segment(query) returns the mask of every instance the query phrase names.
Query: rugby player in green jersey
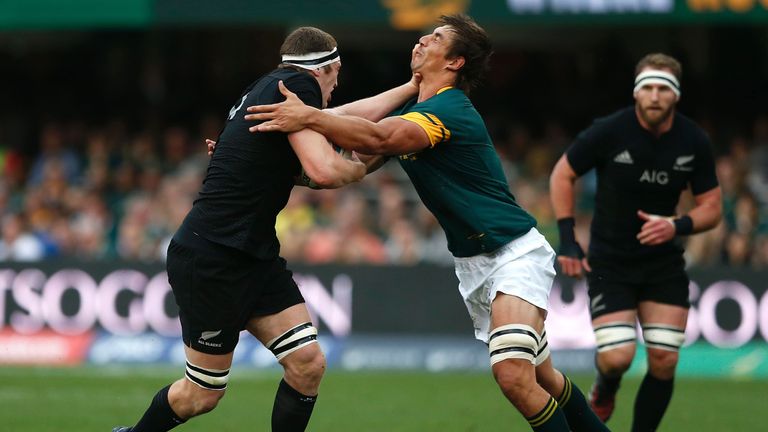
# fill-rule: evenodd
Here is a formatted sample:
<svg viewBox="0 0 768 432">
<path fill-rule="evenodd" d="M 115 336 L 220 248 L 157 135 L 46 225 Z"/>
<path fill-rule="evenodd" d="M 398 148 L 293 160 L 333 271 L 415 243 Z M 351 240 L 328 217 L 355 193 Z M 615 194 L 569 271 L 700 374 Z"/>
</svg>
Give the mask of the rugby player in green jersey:
<svg viewBox="0 0 768 432">
<path fill-rule="evenodd" d="M 326 136 L 338 146 L 366 155 L 377 155 L 366 162 L 372 166 L 386 156 L 397 156 L 425 205 L 436 217 L 446 233 L 449 248 L 454 256 L 459 288 L 474 324 L 476 338 L 488 344 L 493 375 L 504 394 L 536 431 L 603 431 L 607 429 L 589 408 L 581 392 L 561 373 L 552 367 L 544 326 L 549 293 L 553 282 L 555 253 L 545 239 L 536 229 L 536 220 L 519 206 L 510 191 L 498 157 L 481 117 L 467 97 L 467 92 L 477 84 L 489 61 L 491 46 L 487 33 L 466 15 L 441 16 L 437 29 L 420 38 L 412 52 L 411 71 L 421 76 L 418 96 L 379 122 L 338 114 L 345 109 L 325 111 L 305 105 L 283 86 L 279 86 L 287 99 L 284 103 L 249 107 L 245 119 L 264 121 L 250 128 L 252 132 L 289 132 L 310 128 Z"/>
</svg>

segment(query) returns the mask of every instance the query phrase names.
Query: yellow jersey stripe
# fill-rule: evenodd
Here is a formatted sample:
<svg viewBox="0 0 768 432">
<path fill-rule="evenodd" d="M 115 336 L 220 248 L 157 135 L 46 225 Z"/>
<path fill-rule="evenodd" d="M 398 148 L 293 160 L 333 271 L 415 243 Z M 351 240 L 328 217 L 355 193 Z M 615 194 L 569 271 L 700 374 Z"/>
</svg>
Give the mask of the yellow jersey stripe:
<svg viewBox="0 0 768 432">
<path fill-rule="evenodd" d="M 410 112 L 399 116 L 402 119 L 410 121 L 420 126 L 427 134 L 432 147 L 438 143 L 447 141 L 450 139 L 451 133 L 435 115 L 428 113 L 414 112 Z"/>
</svg>

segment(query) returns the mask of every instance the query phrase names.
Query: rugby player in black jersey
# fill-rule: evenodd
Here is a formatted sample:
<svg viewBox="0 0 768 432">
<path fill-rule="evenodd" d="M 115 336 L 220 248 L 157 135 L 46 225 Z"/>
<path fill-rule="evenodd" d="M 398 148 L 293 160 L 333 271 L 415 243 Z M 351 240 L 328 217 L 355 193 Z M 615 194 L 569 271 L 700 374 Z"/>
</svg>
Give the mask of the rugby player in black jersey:
<svg viewBox="0 0 768 432">
<path fill-rule="evenodd" d="M 318 108 L 325 108 L 336 85 L 341 63 L 335 40 L 331 35 L 313 27 L 302 27 L 288 35 L 280 50 L 282 61 L 278 68 L 253 82 L 237 100 L 218 139 L 198 198 L 170 244 L 167 261 L 168 276 L 179 310 L 186 360 L 185 377 L 158 391 L 143 416 L 134 427 L 115 427 L 112 432 L 163 432 L 172 429 L 190 418 L 213 410 L 225 393 L 235 348 L 242 330 L 247 330 L 272 352 L 284 369 L 284 376 L 278 387 L 272 411 L 271 431 L 305 431 L 312 412 L 326 363 L 304 300 L 283 259 L 279 255 L 280 246 L 274 228 L 276 215 L 286 204 L 295 182 L 305 185 L 311 180 L 314 187 L 333 188 L 361 180 L 367 167 L 355 157 L 347 160 L 337 153 L 322 135 L 309 129 L 292 133 L 250 134 L 248 128 L 256 123 L 243 119 L 246 106 L 284 100 L 276 85 L 281 81 L 305 103 Z M 377 121 L 417 92 L 417 80 L 372 97 L 346 106 L 346 112 Z M 247 429 L 266 430 L 266 425 L 248 425 Z"/>
<path fill-rule="evenodd" d="M 710 141 L 704 131 L 692 121 L 675 110 L 680 97 L 681 64 L 665 54 L 649 54 L 640 60 L 635 71 L 634 94 L 635 104 L 594 122 L 590 127 L 580 133 L 558 162 L 550 178 L 550 194 L 560 230 L 559 261 L 562 273 L 578 278 L 585 272 L 588 281 L 592 322 L 597 343 L 597 378 L 590 393 L 590 404 L 601 419 L 607 420 L 613 412 L 615 396 L 622 376 L 630 366 L 636 351 L 636 321 L 640 323 L 647 352 L 648 368 L 635 400 L 632 431 L 656 431 L 671 398 L 679 349 L 684 344 L 689 305 L 688 284 L 680 237 L 712 229 L 720 222 L 722 202 Z M 587 258 L 574 235 L 574 181 L 594 167 L 597 175 L 597 190 Z M 681 193 L 690 189 L 695 201 L 694 207 L 685 214 L 675 214 Z"/>
</svg>

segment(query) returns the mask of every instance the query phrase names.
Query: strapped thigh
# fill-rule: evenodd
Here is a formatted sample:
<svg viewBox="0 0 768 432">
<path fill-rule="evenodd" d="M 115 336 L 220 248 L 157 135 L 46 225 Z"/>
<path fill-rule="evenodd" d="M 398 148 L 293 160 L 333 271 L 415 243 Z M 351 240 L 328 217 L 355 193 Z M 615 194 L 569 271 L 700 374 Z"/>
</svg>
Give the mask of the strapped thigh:
<svg viewBox="0 0 768 432">
<path fill-rule="evenodd" d="M 546 330 L 543 330 L 540 341 L 535 360 L 535 366 L 538 366 L 545 362 L 550 356 L 550 351 L 547 338 Z"/>
<path fill-rule="evenodd" d="M 623 322 L 612 322 L 597 326 L 594 330 L 597 346 L 597 351 L 602 352 L 607 351 L 628 345 L 636 343 L 636 331 L 633 323 Z"/>
<path fill-rule="evenodd" d="M 229 378 L 230 369 L 211 369 L 205 368 L 192 364 L 187 359 L 185 375 L 187 379 L 202 388 L 212 390 L 222 391 L 226 389 Z"/>
<path fill-rule="evenodd" d="M 289 354 L 310 344 L 317 343 L 317 329 L 309 322 L 297 325 L 276 338 L 273 339 L 265 345 L 275 356 L 279 361 Z"/>
<path fill-rule="evenodd" d="M 510 359 L 524 359 L 534 364 L 539 350 L 539 335 L 532 327 L 522 324 L 510 324 L 498 327 L 492 331 L 489 340 L 489 349 L 491 365 L 503 360 Z"/>
<path fill-rule="evenodd" d="M 643 325 L 643 336 L 645 343 L 648 348 L 653 348 L 677 352 L 685 341 L 685 329 L 670 325 L 664 324 L 651 323 Z"/>
</svg>

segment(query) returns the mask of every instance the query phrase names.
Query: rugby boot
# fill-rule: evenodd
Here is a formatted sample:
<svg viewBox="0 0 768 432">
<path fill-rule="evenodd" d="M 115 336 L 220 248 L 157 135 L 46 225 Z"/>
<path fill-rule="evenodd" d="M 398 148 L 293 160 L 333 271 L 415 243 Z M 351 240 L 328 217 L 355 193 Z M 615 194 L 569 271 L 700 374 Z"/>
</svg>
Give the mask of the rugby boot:
<svg viewBox="0 0 768 432">
<path fill-rule="evenodd" d="M 596 383 L 592 385 L 592 386 L 589 392 L 588 399 L 590 407 L 600 420 L 605 423 L 610 419 L 615 407 L 615 394 L 608 394 L 602 390 L 602 393 Z"/>
</svg>

